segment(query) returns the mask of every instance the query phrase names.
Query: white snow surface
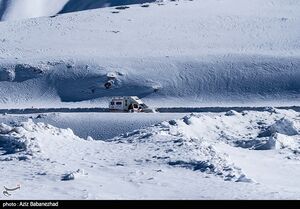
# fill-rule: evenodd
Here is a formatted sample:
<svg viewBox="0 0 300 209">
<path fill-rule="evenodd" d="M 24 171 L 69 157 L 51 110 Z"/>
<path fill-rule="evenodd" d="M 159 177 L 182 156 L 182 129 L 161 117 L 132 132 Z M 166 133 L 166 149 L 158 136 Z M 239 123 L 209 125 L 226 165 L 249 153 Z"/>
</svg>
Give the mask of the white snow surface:
<svg viewBox="0 0 300 209">
<path fill-rule="evenodd" d="M 151 0 L 106 0 L 0 0 L 0 21 L 13 21 L 15 20 L 31 18 L 47 16 L 52 16 L 61 13 L 80 11 L 85 10 L 105 7 L 110 6 L 116 6 L 130 4 L 136 4 L 140 3 L 151 2 Z"/>
<path fill-rule="evenodd" d="M 106 107 L 111 96 L 137 95 L 152 107 L 246 106 L 263 106 L 300 105 L 300 2 L 293 0 L 195 0 L 161 1 L 144 6 L 140 4 L 83 11 L 75 13 L 53 15 L 63 8 L 56 0 L 47 7 L 44 1 L 34 4 L 36 11 L 32 16 L 53 16 L 13 21 L 0 22 L 0 109 L 55 107 Z M 253 111 L 191 114 L 187 115 L 154 113 L 150 114 L 91 113 L 83 115 L 79 113 L 58 113 L 23 115 L 0 115 L 0 182 L 10 189 L 21 184 L 21 189 L 14 192 L 6 199 L 300 199 L 300 182 L 298 177 L 300 172 L 300 112 L 267 108 L 261 112 Z M 13 0 L 9 18 L 29 17 L 28 0 Z M 105 89 L 104 84 L 110 80 L 113 88 Z M 116 78 L 111 80 L 112 73 Z"/>
<path fill-rule="evenodd" d="M 189 1 L 181 0 L 176 2 L 152 3 L 147 8 L 140 5 L 131 5 L 126 9 L 105 8 L 20 21 L 0 22 L 0 106 L 4 108 L 80 106 L 107 106 L 108 98 L 114 96 L 135 95 L 141 97 L 151 106 L 201 106 L 212 105 L 216 106 L 237 105 L 299 105 L 300 79 L 299 58 L 300 54 L 299 1 L 267 0 L 263 1 L 255 0 L 248 1 L 234 0 L 201 0 Z M 108 90 L 103 87 L 111 72 L 117 75 L 112 88 Z"/>
<path fill-rule="evenodd" d="M 10 175 L 0 175 L 0 181 L 7 186 L 22 185 L 20 190 L 7 199 L 51 199 L 55 198 L 64 199 L 299 199 L 300 183 L 298 177 L 300 166 L 300 113 L 290 110 L 278 110 L 274 111 L 257 112 L 253 111 L 222 113 L 189 114 L 181 119 L 165 121 L 143 129 L 139 129 L 113 138 L 107 141 L 89 138 L 85 139 L 77 137 L 71 129 L 62 129 L 43 123 L 36 123 L 31 120 L 19 123 L 0 125 L 0 164 L 1 170 Z"/>
<path fill-rule="evenodd" d="M 58 13 L 68 1 L 69 0 L 9 0 L 0 0 L 0 6 L 4 1 L 8 2 L 5 8 L 0 8 L 0 11 L 4 9 L 3 14 L 1 20 L 16 20 L 21 19 L 30 18 L 53 15 Z"/>
<path fill-rule="evenodd" d="M 46 114 L 18 115 L 0 115 L 0 122 L 7 124 L 12 124 L 24 122 L 28 121 L 30 119 L 37 123 L 42 122 L 57 127 L 66 129 L 71 128 L 78 137 L 85 138 L 89 136 L 98 140 L 107 140 L 121 134 L 133 131 L 137 129 L 141 129 L 166 120 L 177 119 L 182 117 L 186 115 L 186 113 L 175 113 L 153 114 L 147 114 L 117 113 L 48 113 Z"/>
</svg>

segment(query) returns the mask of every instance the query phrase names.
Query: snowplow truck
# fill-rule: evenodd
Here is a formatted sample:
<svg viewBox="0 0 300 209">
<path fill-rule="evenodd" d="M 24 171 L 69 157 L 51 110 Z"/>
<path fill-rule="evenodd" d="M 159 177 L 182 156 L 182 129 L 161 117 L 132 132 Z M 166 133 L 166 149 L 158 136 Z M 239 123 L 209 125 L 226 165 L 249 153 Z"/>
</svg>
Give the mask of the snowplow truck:
<svg viewBox="0 0 300 209">
<path fill-rule="evenodd" d="M 109 105 L 109 110 L 112 112 L 153 112 L 143 101 L 136 96 L 124 96 L 120 97 L 113 97 Z"/>
</svg>

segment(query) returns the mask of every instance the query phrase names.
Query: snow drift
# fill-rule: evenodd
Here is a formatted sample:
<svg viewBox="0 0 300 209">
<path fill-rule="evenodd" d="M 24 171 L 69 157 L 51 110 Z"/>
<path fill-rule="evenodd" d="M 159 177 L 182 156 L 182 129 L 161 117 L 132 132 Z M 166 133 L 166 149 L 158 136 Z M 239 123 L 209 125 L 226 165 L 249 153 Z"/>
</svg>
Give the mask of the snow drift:
<svg viewBox="0 0 300 209">
<path fill-rule="evenodd" d="M 62 194 L 64 198 L 99 199 L 99 184 L 101 190 L 102 198 L 161 198 L 165 197 L 180 198 L 216 198 L 216 190 L 218 197 L 239 198 L 271 198 L 282 199 L 299 197 L 299 183 L 297 179 L 299 171 L 300 128 L 299 113 L 291 110 L 283 110 L 271 109 L 265 112 L 247 111 L 240 113 L 233 111 L 225 113 L 213 113 L 191 114 L 182 118 L 161 122 L 150 127 L 123 134 L 106 141 L 77 138 L 70 129 L 61 129 L 42 123 L 35 123 L 31 121 L 20 123 L 0 124 L 0 161 L 7 171 L 13 173 L 13 180 L 3 175 L 3 182 L 13 181 L 17 178 L 26 183 L 23 189 L 17 197 L 29 198 L 42 194 L 34 192 L 25 192 L 40 189 L 40 185 L 48 185 L 41 191 L 44 198 L 52 198 Z M 257 149 L 263 141 L 270 139 L 275 140 L 275 146 L 267 146 L 263 149 Z M 262 132 L 270 130 L 271 136 L 261 136 Z M 154 194 L 149 191 L 164 191 Z M 219 195 L 217 188 L 223 188 Z"/>
<path fill-rule="evenodd" d="M 132 5 L 123 10 L 109 8 L 62 15 L 50 18 L 43 18 L 12 22 L 4 22 L 0 24 L 0 102 L 2 107 L 21 107 L 70 106 L 66 102 L 83 102 L 82 105 L 94 106 L 95 102 L 107 105 L 107 97 L 119 95 L 136 95 L 143 98 L 152 106 L 254 105 L 296 105 L 299 101 L 300 84 L 299 55 L 299 3 L 294 1 L 285 2 L 279 1 L 250 1 L 201 1 L 190 1 L 166 2 L 162 5 L 154 3 L 147 7 Z M 110 91 L 104 88 L 108 73 L 115 73 L 117 77 L 115 84 Z"/>
<path fill-rule="evenodd" d="M 293 105 L 299 101 L 300 85 L 300 72 L 298 67 L 300 63 L 299 59 L 285 58 L 279 59 L 275 62 L 272 58 L 255 57 L 247 58 L 238 56 L 233 59 L 224 59 L 220 62 L 217 58 L 210 61 L 191 61 L 179 62 L 175 60 L 162 62 L 161 61 L 147 62 L 147 67 L 136 65 L 129 66 L 124 63 L 122 67 L 117 67 L 113 69 L 104 67 L 100 65 L 62 62 L 34 65 L 23 64 L 7 65 L 0 66 L 0 90 L 2 106 L 30 106 L 44 106 L 49 100 L 55 102 L 52 106 L 61 102 L 76 102 L 99 99 L 106 102 L 105 98 L 113 96 L 135 95 L 146 100 L 150 105 L 161 106 L 202 106 L 210 104 L 219 105 L 229 103 L 247 105 L 259 102 L 266 104 L 285 102 Z M 105 89 L 105 83 L 109 80 L 108 73 L 116 73 L 116 78 L 111 89 Z M 249 64 L 250 60 L 254 60 L 255 64 Z"/>
<path fill-rule="evenodd" d="M 32 157 L 45 158 L 56 158 L 56 154 L 68 152 L 70 146 L 75 146 L 77 150 L 83 148 L 94 146 L 101 150 L 115 147 L 113 153 L 109 154 L 113 160 L 122 164 L 133 164 L 137 165 L 152 164 L 162 164 L 190 169 L 194 171 L 199 171 L 220 176 L 226 180 L 245 181 L 249 181 L 242 172 L 240 168 L 236 167 L 228 155 L 220 150 L 219 146 L 225 143 L 226 146 L 239 147 L 254 150 L 261 150 L 282 149 L 286 150 L 288 155 L 298 157 L 300 150 L 300 129 L 299 116 L 297 112 L 281 110 L 281 112 L 276 114 L 268 112 L 263 112 L 259 113 L 254 111 L 231 114 L 194 114 L 188 115 L 181 119 L 167 121 L 157 124 L 145 129 L 136 130 L 111 139 L 105 142 L 81 139 L 74 135 L 73 131 L 69 129 L 60 129 L 44 123 L 35 123 L 31 120 L 10 126 L 3 124 L 0 125 L 0 143 L 3 153 L 0 159 L 8 160 L 17 159 L 21 160 L 32 159 Z M 263 131 L 271 132 L 270 136 L 262 136 Z M 286 116 L 283 120 L 282 115 Z"/>
<path fill-rule="evenodd" d="M 61 146 L 68 146 L 69 143 L 73 143 L 73 140 L 80 139 L 74 135 L 72 129 L 59 129 L 47 124 L 39 123 L 35 124 L 30 119 L 28 122 L 24 122 L 10 126 L 4 124 L 0 124 L 0 144 L 2 149 L 2 153 L 1 160 L 11 160 L 15 159 L 24 160 L 32 159 L 32 157 L 46 157 L 48 153 L 54 154 L 56 149 Z"/>
<path fill-rule="evenodd" d="M 141 163 L 164 163 L 173 166 L 178 166 L 188 168 L 197 171 L 205 172 L 221 176 L 228 180 L 243 181 L 245 177 L 241 174 L 240 170 L 234 167 L 226 160 L 226 156 L 216 152 L 213 147 L 201 142 L 193 143 L 193 139 L 186 138 L 183 136 L 179 138 L 171 135 L 165 134 L 164 130 L 159 131 L 163 131 L 154 137 L 152 133 L 143 133 L 140 135 L 129 133 L 126 138 L 126 142 L 123 140 L 115 140 L 111 143 L 119 150 L 128 147 L 134 148 L 134 152 L 132 157 L 127 159 L 128 163 L 140 164 Z M 13 160 L 13 159 L 24 160 L 32 159 L 32 157 L 45 158 L 53 157 L 63 149 L 67 150 L 69 146 L 80 145 L 80 143 L 85 144 L 84 139 L 80 142 L 78 137 L 73 134 L 72 130 L 68 129 L 59 129 L 47 124 L 39 123 L 35 124 L 31 120 L 11 127 L 4 124 L 0 124 L 0 145 L 4 152 L 1 158 L 2 161 Z M 124 157 L 129 154 L 124 150 L 118 154 L 122 157 L 118 161 L 124 161 Z M 105 147 L 101 142 L 97 145 L 102 149 Z M 116 145 L 119 143 L 126 143 L 127 141 L 129 145 Z M 62 179 L 66 180 L 71 175 L 67 175 Z M 97 146 L 95 142 L 90 146 Z M 132 140 L 133 137 L 138 140 Z M 128 136 L 133 136 L 129 139 Z M 115 156 L 116 159 L 120 158 Z"/>
</svg>

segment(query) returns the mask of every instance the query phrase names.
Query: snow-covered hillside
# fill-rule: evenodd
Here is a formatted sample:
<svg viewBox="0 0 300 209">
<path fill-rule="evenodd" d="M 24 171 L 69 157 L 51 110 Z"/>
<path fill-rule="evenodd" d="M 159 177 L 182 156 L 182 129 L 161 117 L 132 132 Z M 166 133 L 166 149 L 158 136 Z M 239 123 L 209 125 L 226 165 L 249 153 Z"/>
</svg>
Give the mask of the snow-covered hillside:
<svg viewBox="0 0 300 209">
<path fill-rule="evenodd" d="M 85 10 L 105 7 L 110 6 L 116 6 L 134 4 L 138 4 L 148 2 L 152 2 L 156 0 L 0 0 L 0 21 L 7 20 L 15 20 L 29 18 L 45 16 L 51 16 L 59 13 L 63 13 L 79 11 Z"/>
<path fill-rule="evenodd" d="M 152 106 L 193 106 L 216 105 L 299 105 L 300 81 L 299 57 L 300 53 L 300 30 L 298 26 L 300 22 L 300 3 L 296 1 L 267 0 L 262 2 L 258 0 L 246 1 L 235 0 L 189 1 L 182 0 L 177 2 L 152 3 L 147 7 L 133 5 L 117 9 L 113 7 L 55 16 L 12 22 L 1 22 L 0 27 L 0 101 L 2 108 L 41 106 L 107 106 L 107 98 L 116 95 L 136 95 L 142 97 Z M 109 74 L 113 74 L 117 77 L 112 88 L 108 90 L 103 87 Z"/>
<path fill-rule="evenodd" d="M 94 8 L 96 1 L 87 1 L 77 6 L 76 1 L 70 0 L 48 4 L 36 3 L 36 12 L 29 15 L 45 17 L 13 21 L 0 21 L 0 138 L 0 169 L 6 175 L 0 175 L 0 181 L 6 188 L 19 188 L 11 193 L 3 193 L 4 199 L 300 199 L 300 114 L 300 1 L 290 0 L 166 0 L 143 4 L 119 5 L 130 1 L 97 1 L 97 6 L 113 6 L 104 8 L 70 13 L 65 12 Z M 84 107 L 107 107 L 112 96 L 130 96 L 141 97 L 150 107 L 180 107 L 184 110 L 197 110 L 189 107 L 209 106 L 204 113 L 137 113 L 83 112 L 97 109 Z M 2 5 L 11 6 L 7 15 L 11 19 L 29 16 L 28 1 L 12 1 L 20 4 L 7 4 L 8 1 L 2 0 L 0 10 L 3 14 L 7 11 Z M 74 113 L 58 113 L 57 108 L 63 111 L 74 106 Z M 257 106 L 279 106 L 283 105 L 298 106 L 277 108 Z M 223 112 L 216 113 L 208 112 L 218 109 Z M 249 110 L 236 106 L 249 106 Z M 42 114 L 32 114 L 35 109 Z M 108 81 L 111 88 L 104 87 Z M 164 108 L 171 111 L 176 108 Z M 18 12 L 20 6 L 22 13 Z"/>
<path fill-rule="evenodd" d="M 209 113 L 188 115 L 180 119 L 168 120 L 146 128 L 123 134 L 106 141 L 95 141 L 90 137 L 83 139 L 76 136 L 71 129 L 60 129 L 44 123 L 25 122 L 0 125 L 0 165 L 7 175 L 0 175 L 0 181 L 7 187 L 13 188 L 19 183 L 22 188 L 5 199 L 161 199 L 300 199 L 300 182 L 298 178 L 300 166 L 300 143 L 300 120 L 299 113 L 291 110 L 269 109 L 263 112 L 247 111 L 240 113 L 233 111 L 216 114 Z M 79 114 L 77 120 L 81 120 Z"/>
<path fill-rule="evenodd" d="M 48 16 L 56 14 L 60 11 L 61 11 L 64 6 L 68 1 L 69 0 L 0 0 L 0 20 L 15 20 L 29 18 L 44 16 Z"/>
<path fill-rule="evenodd" d="M 123 5 L 139 4 L 153 2 L 157 1 L 155 0 L 69 0 L 64 6 L 62 10 L 58 13 L 66 13 L 70 12 L 81 11 L 89 9 L 101 8 L 106 7 L 120 6 Z"/>
</svg>

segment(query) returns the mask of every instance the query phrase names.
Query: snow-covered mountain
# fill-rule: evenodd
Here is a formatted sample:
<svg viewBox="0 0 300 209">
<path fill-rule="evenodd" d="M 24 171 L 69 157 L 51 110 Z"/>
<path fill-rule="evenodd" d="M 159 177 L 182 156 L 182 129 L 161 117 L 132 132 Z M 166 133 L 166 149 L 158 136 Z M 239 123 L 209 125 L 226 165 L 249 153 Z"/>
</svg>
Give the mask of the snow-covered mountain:
<svg viewBox="0 0 300 209">
<path fill-rule="evenodd" d="M 79 11 L 104 7 L 111 6 L 116 6 L 130 4 L 135 4 L 148 2 L 152 2 L 155 0 L 94 0 L 0 0 L 0 20 L 16 20 L 20 19 L 37 17 L 54 15 L 58 13 L 63 13 L 70 12 Z"/>
<path fill-rule="evenodd" d="M 137 95 L 153 106 L 256 105 L 294 105 L 300 101 L 300 44 L 299 40 L 300 28 L 300 2 L 294 1 L 267 0 L 262 2 L 258 0 L 247 1 L 233 0 L 220 1 L 216 0 L 207 0 L 187 1 L 183 0 L 174 2 L 151 3 L 146 7 L 138 4 L 118 9 L 112 7 L 27 20 L 17 21 L 5 21 L 0 24 L 0 103 L 3 108 L 26 106 L 79 106 L 84 104 L 94 106 L 107 106 L 107 98 L 112 96 Z M 110 73 L 116 74 L 116 79 L 111 89 L 107 90 L 104 86 Z"/>
</svg>

